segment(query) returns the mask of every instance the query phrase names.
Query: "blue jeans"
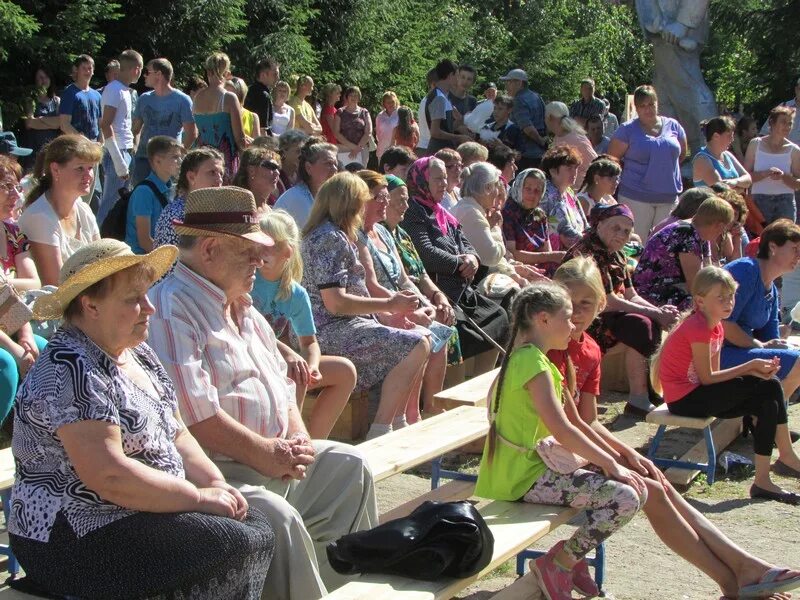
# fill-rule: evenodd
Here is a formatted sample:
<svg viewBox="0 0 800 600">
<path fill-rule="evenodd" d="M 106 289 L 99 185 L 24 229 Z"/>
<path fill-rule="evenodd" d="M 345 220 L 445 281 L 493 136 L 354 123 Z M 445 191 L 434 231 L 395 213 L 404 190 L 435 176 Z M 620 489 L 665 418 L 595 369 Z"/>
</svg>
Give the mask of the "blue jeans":
<svg viewBox="0 0 800 600">
<path fill-rule="evenodd" d="M 795 197 L 794 193 L 787 193 L 774 195 L 762 194 L 753 194 L 753 199 L 756 205 L 762 213 L 766 223 L 769 224 L 780 218 L 785 218 L 789 219 L 794 223 L 796 219 L 796 210 Z"/>
<path fill-rule="evenodd" d="M 18 368 L 14 358 L 5 348 L 0 348 L 0 423 L 2 423 L 11 411 L 17 391 L 18 385 L 20 381 Z M 47 343 L 45 339 L 35 335 L 34 339 L 41 354 Z"/>
<path fill-rule="evenodd" d="M 104 150 L 102 162 L 103 170 L 103 177 L 102 194 L 97 215 L 97 222 L 100 226 L 116 202 L 119 198 L 119 190 L 122 188 L 130 189 L 130 177 L 126 180 L 120 179 L 116 173 L 113 162 L 107 150 Z M 122 154 L 130 167 L 132 160 L 131 150 L 122 150 Z"/>
</svg>

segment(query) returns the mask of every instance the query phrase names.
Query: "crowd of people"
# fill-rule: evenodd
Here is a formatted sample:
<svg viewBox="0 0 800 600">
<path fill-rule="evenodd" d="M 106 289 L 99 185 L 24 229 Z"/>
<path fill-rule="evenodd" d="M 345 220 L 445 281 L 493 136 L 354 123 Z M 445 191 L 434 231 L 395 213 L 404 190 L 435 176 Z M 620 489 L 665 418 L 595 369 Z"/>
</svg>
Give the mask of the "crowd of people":
<svg viewBox="0 0 800 600">
<path fill-rule="evenodd" d="M 235 76 L 225 53 L 212 54 L 185 92 L 174 88 L 170 60 L 125 49 L 107 70 L 104 88 L 93 90 L 94 59 L 84 54 L 74 60 L 73 82 L 58 95 L 47 68 L 34 73 L 38 92 L 21 147 L 12 133 L 0 132 L 0 205 L 6 237 L 3 284 L 32 303 L 33 319 L 0 336 L 0 415 L 12 429 L 17 472 L 9 513 L 9 535 L 31 591 L 88 598 L 117 598 L 134 589 L 144 597 L 168 592 L 228 598 L 318 599 L 345 580 L 326 562 L 325 543 L 378 523 L 373 481 L 364 457 L 352 446 L 327 440 L 354 390 L 373 391 L 376 403 L 368 440 L 435 415 L 434 394 L 468 377 L 502 367 L 488 399 L 491 426 L 475 492 L 484 497 L 584 508 L 589 516 L 573 536 L 532 564 L 548 600 L 565 600 L 573 587 L 590 596 L 597 593 L 582 557 L 642 509 L 665 544 L 714 579 L 726 598 L 769 597 L 800 585 L 800 572 L 773 567 L 737 546 L 680 497 L 651 462 L 617 439 L 597 421 L 601 358 L 614 347 L 621 348 L 629 388 L 625 412 L 642 417 L 664 401 L 675 415 L 741 417 L 753 438 L 756 468 L 750 496 L 798 505 L 800 495 L 773 482 L 771 470 L 800 479 L 800 462 L 788 423 L 787 403 L 800 386 L 800 349 L 786 340 L 791 327 L 780 299 L 780 280 L 800 266 L 800 152 L 794 99 L 771 110 L 761 132 L 751 117 L 716 117 L 703 124 L 707 144 L 691 158 L 681 123 L 660 113 L 656 89 L 644 84 L 633 92 L 634 115 L 622 124 L 586 77 L 575 101 L 545 103 L 519 67 L 482 86 L 482 99 L 471 94 L 478 75 L 473 67 L 442 59 L 427 75 L 427 92 L 415 112 L 388 90 L 374 119 L 358 87 L 326 83 L 317 96 L 310 75 L 284 82 L 276 59 L 263 58 L 250 77 Z M 570 457 L 559 472 L 542 445 L 551 436 Z M 317 395 L 312 409 L 302 414 L 307 392 Z"/>
</svg>

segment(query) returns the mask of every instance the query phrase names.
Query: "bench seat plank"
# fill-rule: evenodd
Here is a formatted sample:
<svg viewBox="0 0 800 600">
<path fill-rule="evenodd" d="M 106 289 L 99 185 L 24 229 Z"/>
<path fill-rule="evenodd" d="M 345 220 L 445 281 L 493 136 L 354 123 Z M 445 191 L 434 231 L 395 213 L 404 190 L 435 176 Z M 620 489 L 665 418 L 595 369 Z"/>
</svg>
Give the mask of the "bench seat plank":
<svg viewBox="0 0 800 600">
<path fill-rule="evenodd" d="M 702 429 L 714 423 L 715 417 L 700 418 L 679 416 L 669 412 L 666 403 L 664 403 L 646 415 L 646 422 L 653 424 L 699 429 Z"/>
<path fill-rule="evenodd" d="M 380 516 L 380 522 L 384 523 L 391 520 L 407 516 L 426 501 L 448 502 L 468 499 L 473 495 L 475 484 L 474 482 L 466 481 L 453 480 L 407 502 L 385 513 Z"/>
<path fill-rule="evenodd" d="M 473 582 L 484 576 L 557 527 L 567 522 L 577 513 L 577 509 L 514 502 L 492 501 L 479 509 L 494 536 L 494 553 L 491 561 L 480 573 L 464 579 L 443 579 L 432 582 L 420 581 L 404 577 L 381 575 L 367 575 L 334 591 L 324 598 L 328 600 L 447 600 Z"/>
<path fill-rule="evenodd" d="M 462 383 L 442 391 L 434 395 L 434 404 L 436 408 L 441 409 L 449 410 L 462 405 L 477 406 L 486 406 L 486 398 L 490 387 L 499 372 L 499 368 L 493 370 L 472 378 Z"/>
<path fill-rule="evenodd" d="M 475 407 L 463 406 L 404 428 L 363 443 L 356 446 L 367 457 L 375 482 L 379 481 L 417 466 L 483 437 L 488 433 L 489 426 L 485 409 Z"/>
</svg>

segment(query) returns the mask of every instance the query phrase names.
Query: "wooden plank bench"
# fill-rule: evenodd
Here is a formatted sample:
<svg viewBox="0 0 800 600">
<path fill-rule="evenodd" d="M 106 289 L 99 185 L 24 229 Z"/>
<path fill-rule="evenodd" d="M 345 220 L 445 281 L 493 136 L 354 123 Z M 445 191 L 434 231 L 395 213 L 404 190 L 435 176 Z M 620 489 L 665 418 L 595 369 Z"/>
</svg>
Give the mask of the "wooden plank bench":
<svg viewBox="0 0 800 600">
<path fill-rule="evenodd" d="M 709 485 L 713 485 L 715 479 L 716 461 L 717 453 L 731 443 L 741 432 L 741 419 L 717 419 L 713 417 L 699 418 L 683 417 L 671 414 L 665 403 L 648 414 L 645 421 L 659 426 L 655 436 L 650 443 L 647 456 L 659 467 L 666 468 L 665 475 L 673 484 L 688 485 L 699 472 L 705 472 Z M 681 427 L 702 430 L 704 439 L 696 444 L 679 459 L 659 457 L 656 454 L 667 427 Z"/>
<path fill-rule="evenodd" d="M 376 482 L 438 458 L 444 454 L 484 437 L 489 429 L 485 408 L 463 406 L 440 414 L 410 426 L 362 443 L 356 446 L 366 456 Z"/>
<path fill-rule="evenodd" d="M 472 378 L 462 383 L 440 392 L 434 395 L 434 406 L 438 409 L 449 410 L 459 406 L 467 405 L 470 406 L 486 406 L 486 399 L 490 387 L 499 372 L 499 368 Z"/>
</svg>

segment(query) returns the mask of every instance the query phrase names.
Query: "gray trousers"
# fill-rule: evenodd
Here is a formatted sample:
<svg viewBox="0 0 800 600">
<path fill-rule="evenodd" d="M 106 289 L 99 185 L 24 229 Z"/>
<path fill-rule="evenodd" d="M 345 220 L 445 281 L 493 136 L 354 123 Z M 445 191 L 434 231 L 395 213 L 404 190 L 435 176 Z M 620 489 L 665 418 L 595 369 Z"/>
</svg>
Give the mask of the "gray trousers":
<svg viewBox="0 0 800 600">
<path fill-rule="evenodd" d="M 272 562 L 268 572 L 262 598 L 272 600 L 316 600 L 349 580 L 336 573 L 328 564 L 325 546 L 345 534 L 374 527 L 378 524 L 377 507 L 372 476 L 364 456 L 352 446 L 331 441 L 315 440 L 316 460 L 308 469 L 305 479 L 286 482 L 264 476 L 247 466 L 233 461 L 217 461 L 216 463 L 230 484 L 238 488 L 250 504 L 266 515 L 275 532 L 275 548 Z"/>
</svg>

